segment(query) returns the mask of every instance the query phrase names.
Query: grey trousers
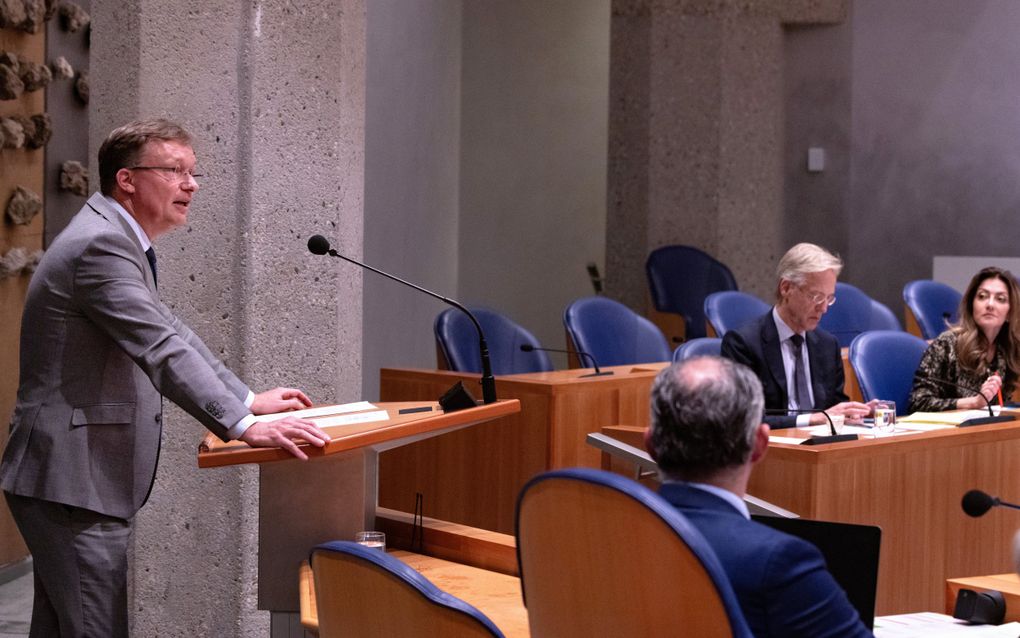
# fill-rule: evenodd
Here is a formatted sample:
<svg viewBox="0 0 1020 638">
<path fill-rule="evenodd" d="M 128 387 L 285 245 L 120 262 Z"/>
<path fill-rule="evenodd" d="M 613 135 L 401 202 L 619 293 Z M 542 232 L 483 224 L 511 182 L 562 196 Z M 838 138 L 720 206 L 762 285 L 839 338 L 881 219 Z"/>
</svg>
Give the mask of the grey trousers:
<svg viewBox="0 0 1020 638">
<path fill-rule="evenodd" d="M 33 558 L 34 572 L 34 599 L 30 633 L 30 638 L 56 637 L 65 638 L 94 637 L 128 638 L 127 598 L 127 552 L 133 521 L 108 516 L 89 510 L 44 500 L 5 493 L 9 508 Z"/>
</svg>

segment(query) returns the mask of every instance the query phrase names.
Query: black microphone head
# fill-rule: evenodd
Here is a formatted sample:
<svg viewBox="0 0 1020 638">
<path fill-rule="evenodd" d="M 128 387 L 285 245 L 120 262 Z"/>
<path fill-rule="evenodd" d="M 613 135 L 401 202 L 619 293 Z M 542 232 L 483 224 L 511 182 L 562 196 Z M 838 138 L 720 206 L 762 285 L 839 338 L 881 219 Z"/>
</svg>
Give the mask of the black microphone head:
<svg viewBox="0 0 1020 638">
<path fill-rule="evenodd" d="M 310 252 L 317 255 L 323 255 L 327 254 L 330 248 L 330 244 L 328 240 L 321 235 L 314 235 L 309 238 L 307 246 Z"/>
<path fill-rule="evenodd" d="M 530 352 L 534 351 L 534 347 L 530 344 L 523 344 L 520 346 L 520 350 L 524 352 Z"/>
<path fill-rule="evenodd" d="M 979 490 L 970 490 L 962 497 L 962 508 L 966 514 L 972 517 L 979 517 L 986 513 L 990 508 L 997 504 L 998 500 L 984 492 Z"/>
</svg>

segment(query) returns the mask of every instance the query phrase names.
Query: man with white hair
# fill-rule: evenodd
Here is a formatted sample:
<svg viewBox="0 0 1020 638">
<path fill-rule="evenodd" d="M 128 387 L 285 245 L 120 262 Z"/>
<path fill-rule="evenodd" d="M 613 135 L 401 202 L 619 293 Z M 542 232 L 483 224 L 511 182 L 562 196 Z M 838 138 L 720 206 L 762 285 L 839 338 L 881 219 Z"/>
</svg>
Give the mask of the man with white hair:
<svg viewBox="0 0 1020 638">
<path fill-rule="evenodd" d="M 824 410 L 831 415 L 844 415 L 850 420 L 866 416 L 870 411 L 870 405 L 849 401 L 844 391 L 844 375 L 840 346 L 836 338 L 818 327 L 820 319 L 835 301 L 835 284 L 843 265 L 839 257 L 814 244 L 800 243 L 791 248 L 780 260 L 777 270 L 776 304 L 769 312 L 736 330 L 724 334 L 721 352 L 722 356 L 748 366 L 762 382 L 766 410 L 790 410 L 790 416 L 770 416 L 766 420 L 773 428 L 824 424 L 829 421 L 823 413 L 806 413 L 812 410 Z"/>
</svg>

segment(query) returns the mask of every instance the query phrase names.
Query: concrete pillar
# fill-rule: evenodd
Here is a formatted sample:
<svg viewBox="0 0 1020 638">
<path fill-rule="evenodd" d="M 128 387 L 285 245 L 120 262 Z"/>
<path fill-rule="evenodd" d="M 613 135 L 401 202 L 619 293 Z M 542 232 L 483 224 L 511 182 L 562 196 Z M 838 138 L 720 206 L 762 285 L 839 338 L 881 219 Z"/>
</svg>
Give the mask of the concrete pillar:
<svg viewBox="0 0 1020 638">
<path fill-rule="evenodd" d="M 91 149 L 96 149 L 111 128 L 138 117 L 162 115 L 182 122 L 194 135 L 199 168 L 205 175 L 186 226 L 159 240 L 161 297 L 255 392 L 282 384 L 302 387 L 319 403 L 353 400 L 360 396 L 361 272 L 307 252 L 305 243 L 311 234 L 322 233 L 355 255 L 361 254 L 363 218 L 365 11 L 363 0 L 310 0 L 299 3 L 200 1 L 167 2 L 95 0 L 92 5 L 92 54 Z M 198 470 L 194 454 L 205 429 L 167 402 L 160 466 L 152 496 L 135 521 L 133 590 L 129 596 L 134 636 L 266 636 L 270 615 L 255 609 L 258 493 L 256 468 Z"/>
<path fill-rule="evenodd" d="M 687 244 L 703 249 L 731 267 L 742 289 L 771 299 L 774 264 L 784 250 L 782 141 L 784 107 L 782 73 L 783 24 L 840 21 L 846 17 L 846 1 L 749 3 L 732 0 L 613 0 L 611 36 L 609 165 L 607 213 L 607 293 L 638 310 L 644 310 L 647 286 L 643 265 L 649 251 L 666 244 Z"/>
</svg>

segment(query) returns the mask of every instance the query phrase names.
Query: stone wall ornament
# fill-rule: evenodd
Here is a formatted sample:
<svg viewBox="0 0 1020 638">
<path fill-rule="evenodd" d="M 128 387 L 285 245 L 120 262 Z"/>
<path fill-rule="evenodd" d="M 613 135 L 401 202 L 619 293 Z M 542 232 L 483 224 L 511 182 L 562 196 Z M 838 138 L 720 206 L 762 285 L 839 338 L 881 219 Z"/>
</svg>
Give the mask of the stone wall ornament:
<svg viewBox="0 0 1020 638">
<path fill-rule="evenodd" d="M 88 104 L 89 100 L 89 90 L 88 71 L 80 71 L 75 81 L 74 90 L 75 88 L 75 94 L 82 103 Z"/>
<path fill-rule="evenodd" d="M 9 66 L 0 63 L 0 100 L 10 100 L 18 98 L 24 91 L 25 87 L 23 82 L 16 71 Z"/>
<path fill-rule="evenodd" d="M 30 33 L 37 33 L 45 22 L 50 18 L 58 0 L 0 0 L 0 28 L 16 29 Z"/>
<path fill-rule="evenodd" d="M 15 247 L 10 250 L 0 258 L 0 279 L 20 274 L 30 261 L 30 256 L 27 250 L 21 247 Z"/>
<path fill-rule="evenodd" d="M 74 194 L 84 197 L 88 195 L 88 174 L 87 170 L 80 162 L 71 160 L 65 162 L 61 165 L 60 184 L 60 189 L 69 191 Z"/>
<path fill-rule="evenodd" d="M 30 254 L 28 261 L 22 271 L 25 274 L 30 274 L 35 272 L 44 253 L 44 249 L 39 249 Z"/>
<path fill-rule="evenodd" d="M 46 12 L 46 3 L 42 0 L 23 0 L 26 16 L 24 20 L 19 26 L 20 29 L 31 34 L 37 33 L 44 24 Z"/>
<path fill-rule="evenodd" d="M 64 56 L 59 56 L 50 63 L 50 68 L 55 79 L 68 79 L 74 77 L 74 69 Z"/>
<path fill-rule="evenodd" d="M 6 206 L 6 213 L 7 217 L 12 223 L 20 225 L 28 225 L 36 215 L 42 211 L 43 204 L 40 196 L 36 193 L 19 185 L 14 190 Z"/>
<path fill-rule="evenodd" d="M 39 64 L 28 60 L 22 59 L 20 62 L 20 76 L 26 91 L 35 91 L 45 87 L 53 80 L 53 73 L 47 65 Z"/>
<path fill-rule="evenodd" d="M 61 22 L 64 29 L 71 33 L 75 33 L 90 24 L 90 16 L 82 7 L 72 2 L 66 1 L 60 4 L 59 10 Z"/>
<path fill-rule="evenodd" d="M 0 0 L 0 28 L 20 28 L 20 25 L 26 21 L 27 17 L 26 7 L 23 0 Z"/>
<path fill-rule="evenodd" d="M 14 118 L 6 117 L 0 118 L 0 130 L 3 134 L 3 148 L 14 149 L 23 148 L 25 143 L 25 134 L 23 125 Z"/>
<path fill-rule="evenodd" d="M 25 144 L 27 149 L 36 149 L 41 148 L 49 142 L 52 136 L 52 124 L 49 114 L 45 113 L 40 113 L 31 116 L 30 119 L 33 126 L 33 130 L 31 134 L 28 133 L 28 127 L 25 127 L 26 131 L 26 139 Z"/>
</svg>

